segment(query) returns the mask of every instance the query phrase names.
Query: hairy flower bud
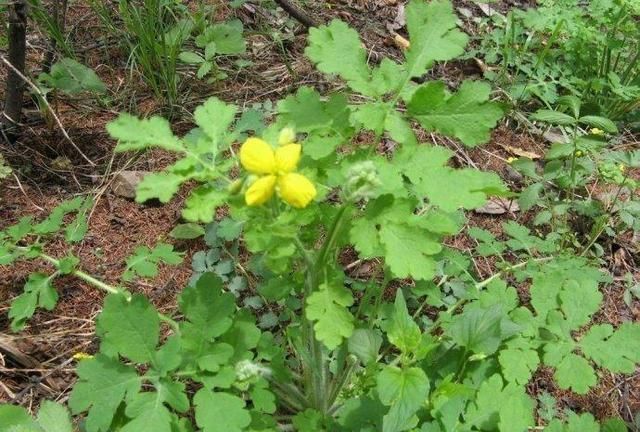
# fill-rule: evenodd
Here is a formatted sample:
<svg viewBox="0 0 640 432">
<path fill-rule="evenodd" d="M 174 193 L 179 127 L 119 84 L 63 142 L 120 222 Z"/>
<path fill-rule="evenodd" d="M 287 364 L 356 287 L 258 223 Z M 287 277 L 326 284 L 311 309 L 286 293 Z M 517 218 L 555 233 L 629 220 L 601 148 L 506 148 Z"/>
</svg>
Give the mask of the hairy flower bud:
<svg viewBox="0 0 640 432">
<path fill-rule="evenodd" d="M 364 161 L 352 165 L 347 172 L 347 180 L 345 190 L 348 199 L 355 201 L 363 199 L 369 199 L 375 197 L 375 189 L 381 185 L 376 167 L 372 161 Z"/>
<path fill-rule="evenodd" d="M 268 368 L 260 365 L 249 360 L 242 360 L 236 364 L 235 368 L 236 376 L 239 381 L 247 381 L 253 378 L 265 376 L 269 376 L 271 374 L 271 370 Z"/>
</svg>

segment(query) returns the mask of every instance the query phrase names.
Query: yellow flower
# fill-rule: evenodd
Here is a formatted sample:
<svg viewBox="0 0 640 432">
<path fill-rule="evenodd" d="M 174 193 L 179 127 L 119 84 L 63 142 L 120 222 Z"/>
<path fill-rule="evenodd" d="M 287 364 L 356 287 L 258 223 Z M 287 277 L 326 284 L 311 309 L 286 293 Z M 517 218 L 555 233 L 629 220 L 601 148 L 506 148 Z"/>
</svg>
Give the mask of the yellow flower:
<svg viewBox="0 0 640 432">
<path fill-rule="evenodd" d="M 624 172 L 626 168 L 624 164 L 620 163 L 619 166 L 619 170 L 624 173 Z"/>
<path fill-rule="evenodd" d="M 90 359 L 94 358 L 94 356 L 86 353 L 84 352 L 78 352 L 72 356 L 73 359 L 77 361 L 81 361 L 83 360 Z"/>
<path fill-rule="evenodd" d="M 240 149 L 240 161 L 244 168 L 251 173 L 261 176 L 250 185 L 245 194 L 245 202 L 250 206 L 259 206 L 270 200 L 276 191 L 281 198 L 290 205 L 297 208 L 304 208 L 314 199 L 317 194 L 316 188 L 311 181 L 304 176 L 294 172 L 301 157 L 301 145 L 291 143 L 283 145 L 275 150 L 266 142 L 258 138 L 248 138 Z"/>
<path fill-rule="evenodd" d="M 598 128 L 592 128 L 590 131 L 591 134 L 594 135 L 604 135 L 604 131 Z"/>
<path fill-rule="evenodd" d="M 517 160 L 517 158 L 512 157 L 508 157 L 507 162 L 508 163 L 510 164 Z"/>
<path fill-rule="evenodd" d="M 581 157 L 583 154 L 584 153 L 580 150 L 578 150 L 575 152 L 575 156 L 577 157 Z"/>
</svg>

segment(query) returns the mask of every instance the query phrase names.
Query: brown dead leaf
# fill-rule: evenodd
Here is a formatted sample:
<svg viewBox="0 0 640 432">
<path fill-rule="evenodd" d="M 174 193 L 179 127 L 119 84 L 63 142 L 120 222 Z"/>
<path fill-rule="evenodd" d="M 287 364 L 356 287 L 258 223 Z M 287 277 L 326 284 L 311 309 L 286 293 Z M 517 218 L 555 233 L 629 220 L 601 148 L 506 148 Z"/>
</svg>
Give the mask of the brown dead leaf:
<svg viewBox="0 0 640 432">
<path fill-rule="evenodd" d="M 493 197 L 483 206 L 474 210 L 475 213 L 482 214 L 487 214 L 498 215 L 508 213 L 506 212 L 512 213 L 520 211 L 520 208 L 517 202 L 514 200 L 497 197 Z"/>
<path fill-rule="evenodd" d="M 499 145 L 510 153 L 520 157 L 525 157 L 534 160 L 541 159 L 542 156 L 534 152 L 529 151 L 519 148 L 504 144 L 499 144 Z"/>
</svg>

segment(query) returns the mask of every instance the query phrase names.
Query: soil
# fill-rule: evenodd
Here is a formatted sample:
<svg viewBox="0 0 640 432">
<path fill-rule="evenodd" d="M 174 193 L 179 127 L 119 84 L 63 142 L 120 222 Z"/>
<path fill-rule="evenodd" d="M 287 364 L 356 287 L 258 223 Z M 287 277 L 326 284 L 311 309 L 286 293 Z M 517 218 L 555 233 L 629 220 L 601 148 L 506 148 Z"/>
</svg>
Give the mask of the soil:
<svg viewBox="0 0 640 432">
<path fill-rule="evenodd" d="M 27 102 L 25 128 L 16 144 L 1 146 L 0 150 L 16 174 L 0 182 L 0 229 L 27 215 L 40 219 L 62 201 L 82 194 L 96 197 L 85 240 L 70 250 L 81 259 L 83 270 L 109 283 L 118 284 L 125 260 L 139 245 L 153 246 L 160 241 L 171 243 L 185 255 L 181 266 L 161 266 L 158 277 L 128 286 L 131 291 L 146 293 L 163 313 L 175 310 L 176 297 L 191 275 L 191 255 L 205 246 L 200 240 L 176 242 L 167 235 L 179 221 L 186 189 L 166 205 L 141 205 L 111 193 L 110 182 L 117 171 L 127 169 L 156 171 L 173 162 L 173 156 L 159 150 L 136 155 L 113 155 L 114 142 L 105 134 L 105 124 L 122 111 L 133 111 L 145 116 L 159 112 L 160 105 L 136 75 L 127 68 L 127 56 L 112 41 L 94 49 L 100 33 L 100 22 L 85 2 L 71 2 L 68 17 L 71 40 L 84 62 L 95 70 L 111 91 L 108 106 L 91 99 L 54 97 L 52 104 L 73 145 L 56 124 L 45 121 L 32 102 Z M 45 263 L 29 261 L 8 268 L 0 266 L 0 343 L 10 344 L 19 355 L 0 354 L 0 401 L 34 407 L 44 398 L 65 401 L 75 378 L 73 354 L 97 351 L 93 320 L 102 305 L 102 294 L 78 279 L 67 277 L 55 280 L 61 298 L 54 312 L 37 312 L 24 332 L 13 334 L 8 328 L 7 312 L 11 299 L 20 293 L 29 273 L 37 270 L 50 271 Z M 252 65 L 211 86 L 186 76 L 183 105 L 187 112 L 211 94 L 241 106 L 275 101 L 302 85 L 314 86 L 323 93 L 340 85 L 316 72 L 303 55 L 306 31 L 282 12 L 249 3 L 235 10 L 222 1 L 212 1 L 220 18 L 238 17 L 248 30 L 248 57 Z M 391 28 L 397 26 L 398 2 L 394 0 L 336 0 L 328 2 L 306 0 L 305 11 L 324 23 L 335 17 L 346 21 L 359 31 L 373 63 L 385 57 L 401 59 L 403 50 L 395 44 Z M 590 412 L 601 419 L 618 414 L 629 421 L 640 411 L 640 371 L 631 376 L 600 374 L 600 385 L 583 397 L 556 388 L 551 377 L 552 371 L 541 368 L 528 388 L 534 396 L 548 391 L 565 407 L 580 412 Z M 542 155 L 548 145 L 543 139 L 507 122 L 494 131 L 490 144 L 469 151 L 451 139 L 429 135 L 420 138 L 449 147 L 456 152 L 455 164 L 498 172 L 515 191 L 521 187 L 521 181 L 506 161 L 525 152 Z M 630 235 L 605 244 L 604 262 L 617 280 L 604 288 L 605 300 L 595 320 L 616 325 L 625 320 L 640 321 L 640 301 L 624 304 L 622 275 L 629 272 L 640 281 L 637 244 Z M 464 78 L 479 77 L 480 71 L 472 62 L 452 62 L 436 68 L 431 74 L 454 86 Z M 500 235 L 503 221 L 529 222 L 532 216 L 524 212 L 508 212 L 498 215 L 469 214 L 470 223 Z M 30 32 L 28 60 L 31 72 L 39 70 L 48 43 L 42 32 Z M 355 251 L 345 251 L 341 259 L 347 269 L 360 277 L 375 275 L 380 262 L 358 262 Z M 69 252 L 63 240 L 46 245 L 46 253 L 61 258 Z M 448 240 L 453 247 L 466 251 L 476 246 L 472 239 L 462 236 Z M 495 269 L 489 260 L 475 262 L 478 275 L 484 278 Z M 456 8 L 465 8 L 482 17 L 483 11 L 472 1 L 455 1 Z M 498 2 L 498 10 L 533 6 L 532 2 Z M 188 115 L 173 122 L 177 134 L 189 129 Z M 639 145 L 634 136 L 626 136 L 621 145 Z M 222 70 L 234 71 L 231 61 L 221 61 Z M 475 32 L 472 20 L 463 20 L 470 33 Z M 282 43 L 268 36 L 275 31 Z M 0 73 L 0 83 L 7 76 L 4 68 Z M 526 288 L 519 293 L 526 299 Z M 401 26 L 396 33 L 404 34 Z"/>
</svg>

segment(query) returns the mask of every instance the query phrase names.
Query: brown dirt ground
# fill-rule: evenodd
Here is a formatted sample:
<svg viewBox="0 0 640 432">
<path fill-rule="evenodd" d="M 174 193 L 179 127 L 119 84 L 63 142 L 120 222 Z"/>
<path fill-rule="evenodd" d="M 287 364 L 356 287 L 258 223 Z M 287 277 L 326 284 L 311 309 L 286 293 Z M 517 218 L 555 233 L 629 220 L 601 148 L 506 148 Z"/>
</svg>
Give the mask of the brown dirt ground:
<svg viewBox="0 0 640 432">
<path fill-rule="evenodd" d="M 158 170 L 171 163 L 173 157 L 159 150 L 136 156 L 112 155 L 113 144 L 104 131 L 104 125 L 121 111 L 134 111 L 146 115 L 158 112 L 159 104 L 144 88 L 140 80 L 125 69 L 126 56 L 110 43 L 105 47 L 81 50 L 82 60 L 95 69 L 111 90 L 115 105 L 104 109 L 92 100 L 74 99 L 58 100 L 53 104 L 73 141 L 97 166 L 91 166 L 72 148 L 56 127 L 43 123 L 33 104 L 27 106 L 26 128 L 17 145 L 0 148 L 18 176 L 0 183 L 0 228 L 11 224 L 26 213 L 40 219 L 61 201 L 80 194 L 97 195 L 86 239 L 72 249 L 86 271 L 110 283 L 116 284 L 124 267 L 124 260 L 139 245 L 153 246 L 159 241 L 170 241 L 167 234 L 179 220 L 185 191 L 165 206 L 140 205 L 111 193 L 109 183 L 114 173 L 123 169 Z M 6 315 L 10 300 L 20 292 L 29 272 L 47 267 L 35 262 L 24 262 L 10 268 L 0 266 L 0 336 L 7 337 L 16 349 L 31 359 L 32 364 L 18 364 L 7 356 L 0 355 L 0 402 L 20 403 L 26 406 L 37 405 L 42 398 L 65 400 L 74 378 L 72 355 L 78 351 L 93 352 L 97 349 L 92 320 L 100 309 L 103 295 L 75 278 L 60 278 L 55 282 L 62 299 L 53 312 L 38 312 L 25 331 L 16 335 L 9 333 Z M 336 86 L 314 70 L 302 55 L 306 33 L 282 14 L 253 5 L 232 12 L 223 1 L 212 0 L 220 17 L 238 16 L 249 30 L 248 56 L 254 64 L 224 81 L 210 86 L 193 79 L 185 80 L 184 106 L 188 111 L 211 94 L 244 107 L 257 102 L 273 101 L 302 85 L 312 85 L 323 91 Z M 386 56 L 399 59 L 402 54 L 386 26 L 396 18 L 397 0 L 339 0 L 326 2 L 307 2 L 305 10 L 324 22 L 334 17 L 346 20 L 360 32 L 373 63 Z M 567 408 L 593 413 L 599 418 L 620 414 L 628 421 L 640 410 L 640 371 L 632 376 L 601 374 L 600 385 L 583 397 L 554 387 L 551 370 L 541 368 L 529 387 L 531 393 L 550 392 Z M 507 158 L 518 155 L 517 149 L 542 154 L 546 145 L 541 139 L 508 124 L 497 129 L 488 145 L 469 151 L 450 139 L 431 136 L 421 138 L 455 149 L 457 163 L 498 172 L 516 189 L 521 186 L 506 162 Z M 204 246 L 200 240 L 175 244 L 185 257 L 183 264 L 175 267 L 162 266 L 158 277 L 129 287 L 149 296 L 161 311 L 174 310 L 176 296 L 190 275 L 190 257 Z M 68 16 L 75 47 L 91 47 L 101 33 L 99 21 L 82 2 L 73 2 Z M 622 300 L 622 281 L 605 288 L 605 301 L 595 320 L 617 324 L 625 320 L 640 321 L 640 302 L 635 301 L 629 309 Z M 616 276 L 631 270 L 639 280 L 637 247 L 630 238 L 623 238 L 605 246 L 610 253 L 604 260 Z M 525 222 L 531 219 L 531 214 L 510 213 L 494 216 L 471 213 L 470 223 L 501 235 L 501 223 L 509 219 Z M 476 64 L 453 62 L 436 68 L 432 74 L 452 84 L 479 72 Z M 42 61 L 46 39 L 35 31 L 30 37 L 29 63 L 35 71 Z M 341 258 L 349 270 L 362 275 L 375 275 L 378 263 L 369 261 L 350 266 L 358 257 L 347 250 Z M 451 239 L 451 246 L 468 251 L 476 245 L 469 237 Z M 47 245 L 47 253 L 60 257 L 66 253 L 66 245 L 58 241 Z M 492 261 L 480 261 L 475 263 L 479 276 L 489 275 L 494 270 Z M 515 6 L 532 6 L 530 1 L 508 1 L 497 3 L 500 10 Z M 267 35 L 275 26 L 283 36 L 282 48 Z M 455 7 L 465 7 L 480 15 L 479 9 L 472 1 L 458 0 Z M 175 122 L 176 133 L 189 129 L 188 120 Z M 0 73 L 0 83 L 7 72 L 3 69 Z M 628 143 L 639 144 L 630 136 Z"/>
</svg>

